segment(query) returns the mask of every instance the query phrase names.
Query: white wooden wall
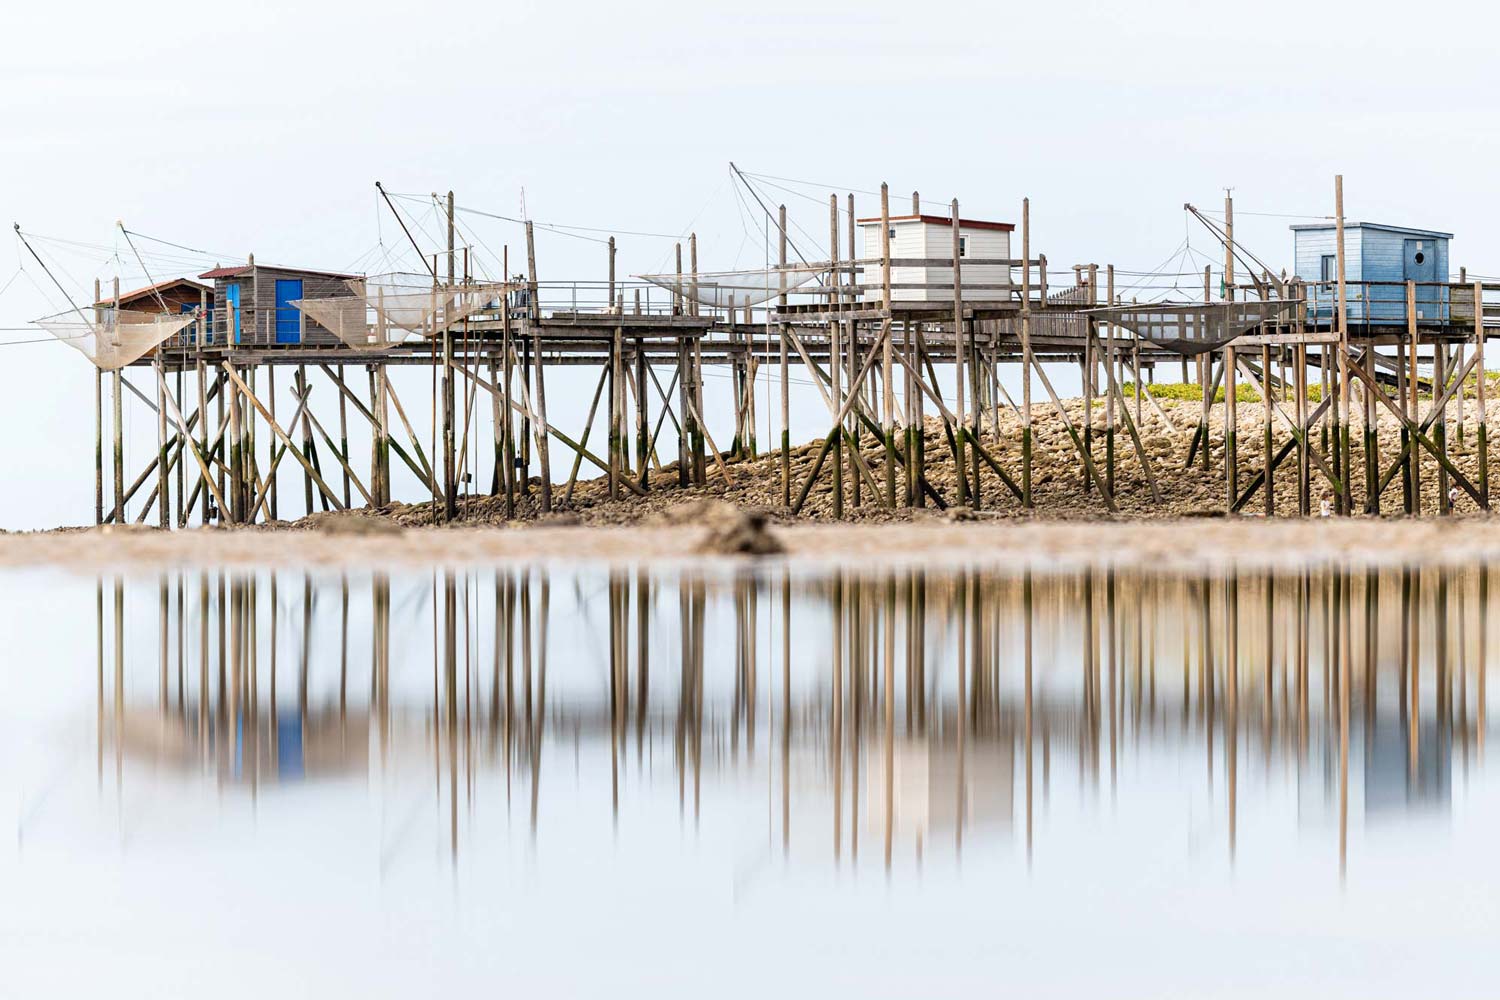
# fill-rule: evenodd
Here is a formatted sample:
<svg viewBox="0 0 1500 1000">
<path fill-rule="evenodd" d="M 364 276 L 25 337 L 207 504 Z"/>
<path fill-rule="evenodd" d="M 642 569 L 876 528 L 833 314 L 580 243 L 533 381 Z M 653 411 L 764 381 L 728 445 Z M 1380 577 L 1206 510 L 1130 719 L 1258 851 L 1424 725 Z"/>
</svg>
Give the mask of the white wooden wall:
<svg viewBox="0 0 1500 1000">
<path fill-rule="evenodd" d="M 891 242 L 891 258 L 952 259 L 952 230 L 949 224 L 936 224 L 913 220 L 893 220 L 890 227 L 896 232 Z M 893 289 L 892 298 L 897 301 L 951 301 L 952 267 L 892 267 L 892 283 L 931 284 L 950 287 L 922 289 Z M 1010 259 L 1010 232 L 997 230 L 960 227 L 960 234 L 965 240 L 965 258 Z M 959 267 L 964 284 L 1003 284 L 1009 281 L 1009 268 L 1003 265 L 963 265 Z M 863 246 L 861 256 L 868 259 L 881 256 L 880 223 L 862 223 Z M 879 301 L 880 272 L 878 265 L 868 265 L 863 276 L 863 283 L 873 287 L 863 295 L 867 301 Z M 1001 289 L 976 290 L 964 292 L 965 299 L 1001 300 L 1009 296 Z"/>
</svg>

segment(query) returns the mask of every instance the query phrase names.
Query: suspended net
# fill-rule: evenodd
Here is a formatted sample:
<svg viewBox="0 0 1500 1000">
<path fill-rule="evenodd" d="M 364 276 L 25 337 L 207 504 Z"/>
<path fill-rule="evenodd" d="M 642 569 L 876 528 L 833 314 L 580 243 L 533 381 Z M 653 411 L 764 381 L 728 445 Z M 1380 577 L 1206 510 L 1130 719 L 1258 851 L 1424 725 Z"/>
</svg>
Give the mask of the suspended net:
<svg viewBox="0 0 1500 1000">
<path fill-rule="evenodd" d="M 1250 301 L 1207 304 L 1161 304 L 1105 308 L 1090 311 L 1102 322 L 1111 322 L 1128 330 L 1141 339 L 1161 348 L 1191 356 L 1217 349 L 1263 324 L 1290 322 L 1292 305 L 1285 302 Z"/>
<path fill-rule="evenodd" d="M 292 300 L 291 304 L 308 318 L 333 334 L 352 349 L 382 348 L 406 339 L 408 332 L 398 327 L 388 327 L 380 323 L 362 296 L 350 296 Z"/>
<path fill-rule="evenodd" d="M 502 308 L 504 295 L 502 286 L 492 284 L 434 285 L 429 275 L 409 273 L 390 273 L 345 281 L 357 297 L 361 296 L 385 324 L 419 335 L 450 328 L 475 313 Z"/>
<path fill-rule="evenodd" d="M 637 277 L 668 290 L 685 300 L 713 308 L 742 308 L 761 304 L 820 278 L 827 268 L 772 268 L 770 269 L 700 273 L 696 276 L 672 274 L 642 274 Z"/>
<path fill-rule="evenodd" d="M 34 324 L 64 343 L 80 351 L 101 370 L 114 370 L 127 366 L 152 351 L 168 339 L 196 321 L 196 314 L 175 314 L 111 309 L 99 310 L 96 319 L 86 310 L 73 310 L 35 320 Z"/>
<path fill-rule="evenodd" d="M 293 300 L 292 305 L 352 348 L 380 348 L 405 341 L 411 335 L 426 335 L 449 328 L 475 313 L 501 309 L 504 297 L 502 286 L 487 284 L 433 285 L 430 276 L 418 274 L 388 274 L 364 278 L 346 279 L 351 295 Z"/>
</svg>

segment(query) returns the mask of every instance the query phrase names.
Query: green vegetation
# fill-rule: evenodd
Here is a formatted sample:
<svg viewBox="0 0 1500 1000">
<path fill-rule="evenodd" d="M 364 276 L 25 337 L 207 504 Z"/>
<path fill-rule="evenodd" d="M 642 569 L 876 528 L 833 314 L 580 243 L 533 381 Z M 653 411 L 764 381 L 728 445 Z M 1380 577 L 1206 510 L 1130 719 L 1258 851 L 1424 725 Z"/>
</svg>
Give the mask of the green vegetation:
<svg viewBox="0 0 1500 1000">
<path fill-rule="evenodd" d="M 1144 385 L 1147 392 L 1156 399 L 1185 402 L 1200 402 L 1203 392 L 1197 383 L 1164 382 Z M 1246 380 L 1237 382 L 1236 391 L 1237 399 L 1243 403 L 1260 403 L 1260 396 Z M 1500 372 L 1487 372 L 1487 395 L 1492 399 L 1500 400 Z M 1477 397 L 1479 374 L 1470 375 L 1465 381 L 1463 396 L 1471 399 Z M 1312 403 L 1322 402 L 1322 387 L 1314 381 L 1308 385 L 1308 401 Z M 1424 367 L 1423 374 L 1423 389 L 1419 393 L 1419 399 L 1431 400 L 1434 396 L 1426 387 L 1431 372 Z M 1135 383 L 1125 382 L 1120 387 L 1127 398 L 1134 395 Z M 1224 403 L 1225 393 L 1222 384 L 1216 392 L 1214 402 Z M 1384 389 L 1390 397 L 1395 398 L 1395 387 L 1387 384 Z M 1357 388 L 1360 384 L 1357 380 L 1353 385 Z M 1292 397 L 1289 391 L 1285 398 Z"/>
<path fill-rule="evenodd" d="M 1198 402 L 1202 400 L 1202 390 L 1197 383 L 1185 383 L 1173 382 L 1167 383 L 1148 384 L 1143 387 L 1150 395 L 1159 400 L 1189 401 Z M 1256 403 L 1261 401 L 1260 394 L 1247 382 L 1241 381 L 1236 384 L 1236 398 L 1240 403 Z M 1321 401 L 1321 386 L 1311 383 L 1308 387 L 1308 400 L 1315 403 Z M 1128 397 L 1134 396 L 1134 383 L 1122 383 L 1122 391 Z M 1221 385 L 1216 392 L 1214 401 L 1220 403 L 1225 401 L 1225 388 Z"/>
</svg>

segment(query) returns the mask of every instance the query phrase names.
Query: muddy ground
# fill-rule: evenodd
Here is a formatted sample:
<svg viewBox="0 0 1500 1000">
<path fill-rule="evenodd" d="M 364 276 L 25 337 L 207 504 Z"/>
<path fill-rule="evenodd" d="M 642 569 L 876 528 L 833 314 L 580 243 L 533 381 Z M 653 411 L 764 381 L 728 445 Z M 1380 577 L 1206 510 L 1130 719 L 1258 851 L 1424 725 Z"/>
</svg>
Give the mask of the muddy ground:
<svg viewBox="0 0 1500 1000">
<path fill-rule="evenodd" d="M 507 521 L 499 498 L 465 498 L 458 525 L 436 526 L 432 504 L 404 504 L 241 529 L 206 528 L 167 533 L 144 528 L 70 530 L 0 536 L 0 566 L 47 565 L 86 569 L 117 565 L 283 565 L 352 566 L 468 564 L 510 560 L 670 560 L 709 555 L 775 555 L 871 564 L 918 560 L 933 564 L 1032 562 L 1056 565 L 1082 561 L 1269 564 L 1306 559 L 1341 558 L 1363 563 L 1429 559 L 1471 562 L 1500 555 L 1500 526 L 1462 495 L 1451 518 L 1266 519 L 1261 495 L 1240 515 L 1224 516 L 1223 404 L 1211 408 L 1210 472 L 1183 462 L 1202 407 L 1197 401 L 1161 400 L 1162 415 L 1143 404 L 1142 445 L 1152 457 L 1162 500 L 1155 500 L 1123 428 L 1117 435 L 1116 515 L 1108 515 L 1097 492 L 1088 491 L 1066 426 L 1050 404 L 1035 411 L 1034 511 L 1029 514 L 989 468 L 982 471 L 983 510 L 884 510 L 869 502 L 857 508 L 846 477 L 846 522 L 833 522 L 831 481 L 826 472 L 796 519 L 782 511 L 779 456 L 728 463 L 728 483 L 711 461 L 708 486 L 680 488 L 673 465 L 653 470 L 651 494 L 610 501 L 603 479 L 579 480 L 569 500 L 561 483 L 554 490 L 556 513 L 540 516 L 535 498 L 523 499 L 515 519 Z M 1260 403 L 1240 403 L 1238 444 L 1242 488 L 1259 470 L 1262 448 Z M 1013 412 L 1002 411 L 998 434 L 991 424 L 981 440 L 1017 481 L 1020 473 L 1019 423 Z M 1453 463 L 1477 479 L 1473 400 L 1462 423 L 1454 405 L 1448 433 Z M 927 427 L 928 479 L 950 503 L 956 486 L 939 423 Z M 1277 515 L 1295 515 L 1295 469 L 1289 461 L 1277 475 Z M 1399 426 L 1387 419 L 1379 424 L 1383 465 L 1399 451 Z M 1427 455 L 1423 469 L 1424 508 L 1436 513 L 1437 464 Z M 803 445 L 792 452 L 793 483 L 800 483 L 815 457 L 816 445 Z M 877 482 L 883 482 L 882 450 L 870 445 L 862 453 Z M 1095 407 L 1095 457 L 1103 468 L 1102 407 Z M 1334 495 L 1325 480 L 1315 474 L 1313 508 Z M 1384 501 L 1386 514 L 1401 510 L 1399 480 Z M 1064 403 L 1075 428 L 1082 425 L 1082 401 Z M 1356 493 L 1361 487 L 1360 428 L 1355 425 Z"/>
</svg>

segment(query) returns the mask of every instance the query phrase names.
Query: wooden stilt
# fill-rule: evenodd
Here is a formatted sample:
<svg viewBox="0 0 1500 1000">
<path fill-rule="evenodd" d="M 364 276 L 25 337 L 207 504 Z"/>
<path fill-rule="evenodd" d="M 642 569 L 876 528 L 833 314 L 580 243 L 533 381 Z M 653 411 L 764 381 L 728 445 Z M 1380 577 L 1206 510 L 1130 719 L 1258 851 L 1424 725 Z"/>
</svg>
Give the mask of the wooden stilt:
<svg viewBox="0 0 1500 1000">
<path fill-rule="evenodd" d="M 1274 517 L 1276 513 L 1275 482 L 1274 477 L 1274 434 L 1272 416 L 1272 400 L 1268 398 L 1262 400 L 1262 466 L 1264 471 L 1265 513 L 1267 517 Z M 1262 377 L 1269 390 L 1271 383 L 1271 349 L 1269 345 L 1262 345 L 1261 357 Z"/>
<path fill-rule="evenodd" d="M 1227 496 L 1226 509 L 1232 508 L 1238 495 L 1237 436 L 1238 415 L 1237 402 L 1237 367 L 1235 347 L 1225 347 L 1223 363 L 1225 372 L 1224 456 L 1226 492 Z M 1263 401 L 1269 406 L 1271 401 L 1267 398 Z"/>
<path fill-rule="evenodd" d="M 103 446 L 103 370 L 96 369 L 95 376 L 95 500 L 96 525 L 104 524 Z"/>
<path fill-rule="evenodd" d="M 536 419 L 543 425 L 547 425 L 544 370 L 541 335 L 539 328 L 540 315 L 539 288 L 537 277 L 534 235 L 532 223 L 528 220 L 525 227 L 526 235 L 529 295 L 528 300 L 528 322 L 532 348 L 535 358 L 535 382 L 533 394 Z M 542 513 L 552 512 L 552 488 L 550 470 L 549 436 L 543 433 L 538 435 L 537 445 L 540 464 L 540 492 Z"/>
<path fill-rule="evenodd" d="M 1338 402 L 1334 429 L 1338 460 L 1333 468 L 1342 480 L 1343 489 L 1336 495 L 1339 514 L 1350 514 L 1352 495 L 1349 470 L 1350 451 L 1349 414 L 1349 343 L 1342 174 L 1335 177 L 1337 278 L 1337 318 L 1339 339 L 1336 366 Z"/>
<path fill-rule="evenodd" d="M 895 482 L 896 470 L 894 372 L 892 338 L 892 312 L 891 237 L 888 184 L 882 182 L 880 199 L 881 209 L 881 330 L 880 334 L 882 415 L 881 431 L 884 445 L 884 468 L 885 506 L 895 508 Z"/>
<path fill-rule="evenodd" d="M 1474 315 L 1474 347 L 1476 362 L 1475 366 L 1477 379 L 1476 400 L 1478 426 L 1476 432 L 1479 490 L 1486 506 L 1489 500 L 1488 463 L 1487 390 L 1487 370 L 1485 366 L 1485 345 L 1483 283 L 1477 281 L 1473 283 Z"/>
<path fill-rule="evenodd" d="M 157 384 L 157 426 L 158 448 L 157 460 L 158 474 L 158 501 L 159 527 L 166 531 L 170 526 L 169 479 L 169 454 L 168 450 L 165 400 L 166 392 L 165 372 L 161 349 L 158 348 L 153 364 L 155 369 Z"/>
<path fill-rule="evenodd" d="M 1093 455 L 1094 423 L 1095 369 L 1097 362 L 1093 348 L 1094 337 L 1088 331 L 1080 358 L 1080 369 L 1082 386 L 1084 419 L 1083 434 L 1085 453 L 1092 459 Z M 1083 279 L 1081 273 L 1081 266 L 1075 266 L 1075 285 L 1083 288 Z M 1085 475 L 1083 486 L 1085 494 L 1091 493 L 1093 486 L 1091 479 Z M 1090 304 L 1092 305 L 1093 292 L 1090 288 Z M 1109 270 L 1112 285 L 1113 266 Z"/>
<path fill-rule="evenodd" d="M 1438 500 L 1438 512 L 1442 517 L 1451 513 L 1451 502 L 1449 496 L 1449 478 L 1447 468 L 1440 458 L 1447 456 L 1447 399 L 1445 394 L 1448 386 L 1448 357 L 1449 345 L 1440 338 L 1434 338 L 1433 391 L 1439 406 L 1439 414 L 1432 436 L 1440 452 L 1437 476 Z"/>
<path fill-rule="evenodd" d="M 790 440 L 789 414 L 790 404 L 788 340 L 789 325 L 784 320 L 778 325 L 779 355 L 781 436 L 780 441 L 780 464 L 783 507 L 791 507 Z M 784 316 L 788 302 L 785 290 L 787 285 L 785 272 L 788 248 L 786 207 L 783 203 L 778 209 L 778 257 L 779 267 L 778 280 L 781 291 L 778 298 L 780 314 Z"/>
<path fill-rule="evenodd" d="M 1205 474 L 1211 469 L 1209 423 L 1215 388 L 1209 384 L 1213 363 L 1211 354 L 1205 353 L 1198 356 L 1198 376 L 1201 394 L 1200 418 L 1198 432 L 1198 442 L 1201 449 L 1202 469 Z M 1209 265 L 1204 267 L 1204 300 L 1206 306 L 1212 305 L 1211 270 Z"/>
<path fill-rule="evenodd" d="M 845 258 L 847 262 L 847 285 L 851 287 L 845 293 L 844 300 L 847 308 L 852 311 L 858 307 L 860 293 L 852 289 L 859 283 L 859 271 L 856 264 L 857 256 L 855 241 L 855 213 L 854 194 L 847 194 L 846 227 L 847 240 Z M 856 373 L 861 369 L 859 352 L 859 320 L 851 319 L 845 323 L 844 340 L 847 357 L 845 363 L 845 369 L 849 383 L 847 390 L 850 394 L 861 394 L 864 390 L 862 385 L 852 383 Z M 849 477 L 852 481 L 852 503 L 856 508 L 863 504 L 863 482 L 858 473 L 854 458 L 851 454 L 849 465 Z M 851 418 L 847 428 L 851 438 L 850 446 L 857 454 L 861 444 L 862 430 L 858 421 Z"/>
<path fill-rule="evenodd" d="M 505 494 L 504 510 L 507 521 L 514 519 L 516 513 L 517 485 L 517 456 L 511 400 L 513 391 L 515 346 L 512 332 L 510 290 L 512 286 L 508 263 L 508 245 L 502 250 L 505 273 L 505 300 L 501 315 L 501 372 L 500 391 L 494 394 L 501 411 L 502 459 L 504 463 L 503 486 Z"/>
<path fill-rule="evenodd" d="M 961 243 L 959 209 L 957 198 L 951 201 L 952 315 L 955 391 L 955 424 L 954 471 L 959 505 L 973 504 L 972 485 L 968 481 L 968 469 L 965 457 L 965 432 L 967 428 L 966 410 L 965 369 L 967 362 L 963 312 L 960 255 Z"/>
<path fill-rule="evenodd" d="M 651 444 L 649 432 L 649 411 L 646 387 L 648 361 L 644 341 L 637 339 L 635 350 L 635 400 L 637 431 L 636 456 L 636 475 L 643 489 L 649 489 L 650 473 Z"/>
<path fill-rule="evenodd" d="M 184 457 L 185 437 L 179 435 L 174 446 L 173 460 L 176 465 L 176 477 L 174 523 L 178 528 L 186 528 L 188 511 L 185 508 L 185 492 L 186 478 Z M 184 371 L 179 367 L 176 372 L 175 398 L 179 401 L 183 399 L 184 387 Z"/>
<path fill-rule="evenodd" d="M 839 239 L 837 195 L 829 195 L 829 224 L 830 276 L 828 306 L 830 313 L 837 315 L 842 305 L 842 294 L 838 289 L 840 274 L 838 263 Z M 835 319 L 828 324 L 829 348 L 829 369 L 832 399 L 838 404 L 842 404 L 844 367 L 841 320 Z M 844 517 L 844 476 L 843 425 L 840 419 L 840 426 L 833 429 L 832 458 L 832 514 L 836 520 Z"/>
<path fill-rule="evenodd" d="M 1033 439 L 1031 385 L 1034 364 L 1031 345 L 1030 268 L 1029 198 L 1024 198 L 1022 212 L 1022 289 L 1021 312 L 1022 384 L 1022 506 L 1028 510 L 1033 509 L 1032 478 Z"/>
<path fill-rule="evenodd" d="M 1379 515 L 1381 511 L 1381 499 L 1379 483 L 1379 449 L 1377 429 L 1378 417 L 1373 396 L 1366 388 L 1362 393 L 1363 411 L 1362 418 L 1365 492 L 1365 514 Z M 1360 363 L 1366 378 L 1373 381 L 1376 373 L 1375 347 L 1372 342 L 1366 348 Z"/>
<path fill-rule="evenodd" d="M 1115 476 L 1116 464 L 1116 397 L 1112 390 L 1107 394 L 1105 418 L 1105 479 L 1107 492 L 1113 497 L 1116 490 Z M 1111 321 L 1105 321 L 1105 352 L 1106 382 L 1111 387 L 1117 382 L 1117 352 L 1115 336 L 1115 324 Z M 1113 267 L 1109 266 L 1106 276 L 1106 304 L 1112 308 L 1115 304 L 1116 296 L 1113 277 Z"/>
</svg>

